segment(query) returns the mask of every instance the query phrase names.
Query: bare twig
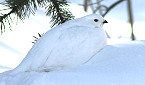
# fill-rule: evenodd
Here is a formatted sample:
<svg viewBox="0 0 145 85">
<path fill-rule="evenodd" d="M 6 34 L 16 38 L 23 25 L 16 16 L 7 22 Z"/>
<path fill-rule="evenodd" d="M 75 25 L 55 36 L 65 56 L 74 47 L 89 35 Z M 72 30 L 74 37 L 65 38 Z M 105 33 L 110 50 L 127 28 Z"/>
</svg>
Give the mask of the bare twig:
<svg viewBox="0 0 145 85">
<path fill-rule="evenodd" d="M 104 16 L 113 8 L 117 5 L 126 0 L 118 0 L 118 1 L 114 3 L 108 8 L 107 8 L 106 12 L 101 16 Z"/>
<path fill-rule="evenodd" d="M 128 10 L 129 22 L 131 26 L 131 39 L 134 40 L 135 40 L 135 38 L 133 30 L 133 18 L 132 11 L 131 7 L 132 9 L 131 4 L 131 0 L 127 0 L 128 8 Z"/>
<path fill-rule="evenodd" d="M 87 11 L 88 5 L 88 1 L 90 0 L 84 0 L 84 11 L 88 12 Z"/>
</svg>

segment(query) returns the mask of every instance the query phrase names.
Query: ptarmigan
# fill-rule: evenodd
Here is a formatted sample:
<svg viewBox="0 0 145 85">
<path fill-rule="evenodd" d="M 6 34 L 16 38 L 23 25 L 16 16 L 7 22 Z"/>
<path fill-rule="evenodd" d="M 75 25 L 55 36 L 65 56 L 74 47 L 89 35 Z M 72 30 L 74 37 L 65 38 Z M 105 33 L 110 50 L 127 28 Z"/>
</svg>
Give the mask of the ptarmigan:
<svg viewBox="0 0 145 85">
<path fill-rule="evenodd" d="M 59 70 L 79 66 L 85 63 L 90 60 L 93 56 L 103 48 L 106 46 L 107 39 L 106 34 L 103 28 L 102 27 L 104 23 L 107 23 L 107 21 L 103 19 L 103 17 L 99 15 L 95 14 L 91 14 L 91 15 L 84 16 L 84 17 L 68 21 L 60 25 L 59 25 L 45 33 L 33 46 L 21 63 L 13 70 L 12 69 L 12 74 L 28 71 L 48 71 Z"/>
</svg>

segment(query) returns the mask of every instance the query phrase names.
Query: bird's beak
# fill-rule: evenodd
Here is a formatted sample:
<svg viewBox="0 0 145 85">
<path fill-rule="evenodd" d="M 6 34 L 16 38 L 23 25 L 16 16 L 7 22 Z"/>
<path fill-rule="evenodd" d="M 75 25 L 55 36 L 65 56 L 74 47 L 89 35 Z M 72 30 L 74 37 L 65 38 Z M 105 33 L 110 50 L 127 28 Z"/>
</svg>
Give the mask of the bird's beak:
<svg viewBox="0 0 145 85">
<path fill-rule="evenodd" d="M 106 20 L 102 23 L 108 23 Z"/>
</svg>

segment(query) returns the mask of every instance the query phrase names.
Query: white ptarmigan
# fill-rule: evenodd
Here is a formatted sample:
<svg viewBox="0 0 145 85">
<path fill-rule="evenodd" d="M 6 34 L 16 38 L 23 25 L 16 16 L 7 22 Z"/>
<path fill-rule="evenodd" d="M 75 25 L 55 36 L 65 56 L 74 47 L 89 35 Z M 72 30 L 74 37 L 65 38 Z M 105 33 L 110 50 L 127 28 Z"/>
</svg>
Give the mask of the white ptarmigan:
<svg viewBox="0 0 145 85">
<path fill-rule="evenodd" d="M 75 66 L 79 66 L 85 63 L 90 60 L 93 56 L 103 48 L 106 46 L 107 41 L 107 37 L 105 32 L 103 28 L 102 28 L 104 23 L 107 23 L 107 21 L 103 19 L 103 17 L 99 15 L 95 14 L 90 14 L 92 15 L 88 15 L 81 18 L 71 20 L 59 25 L 45 33 L 41 38 L 37 40 L 37 41 L 33 46 L 21 63 L 13 70 L 12 69 L 12 74 L 28 71 L 49 71 L 58 70 L 75 67 Z"/>
</svg>

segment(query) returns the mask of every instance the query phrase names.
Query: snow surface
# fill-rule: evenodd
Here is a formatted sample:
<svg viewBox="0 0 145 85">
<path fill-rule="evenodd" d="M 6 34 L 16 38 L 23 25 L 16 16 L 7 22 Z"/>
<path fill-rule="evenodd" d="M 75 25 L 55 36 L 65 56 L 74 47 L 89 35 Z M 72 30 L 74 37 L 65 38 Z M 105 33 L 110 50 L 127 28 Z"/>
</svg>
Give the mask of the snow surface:
<svg viewBox="0 0 145 85">
<path fill-rule="evenodd" d="M 23 72 L 16 75 L 7 75 L 10 71 L 0 74 L 0 85 L 144 85 L 145 83 L 145 41 L 133 41 L 131 42 L 113 45 L 109 45 L 107 46 L 97 54 L 89 61 L 85 64 L 81 66 L 71 69 L 63 70 L 59 71 L 45 72 Z"/>
</svg>

